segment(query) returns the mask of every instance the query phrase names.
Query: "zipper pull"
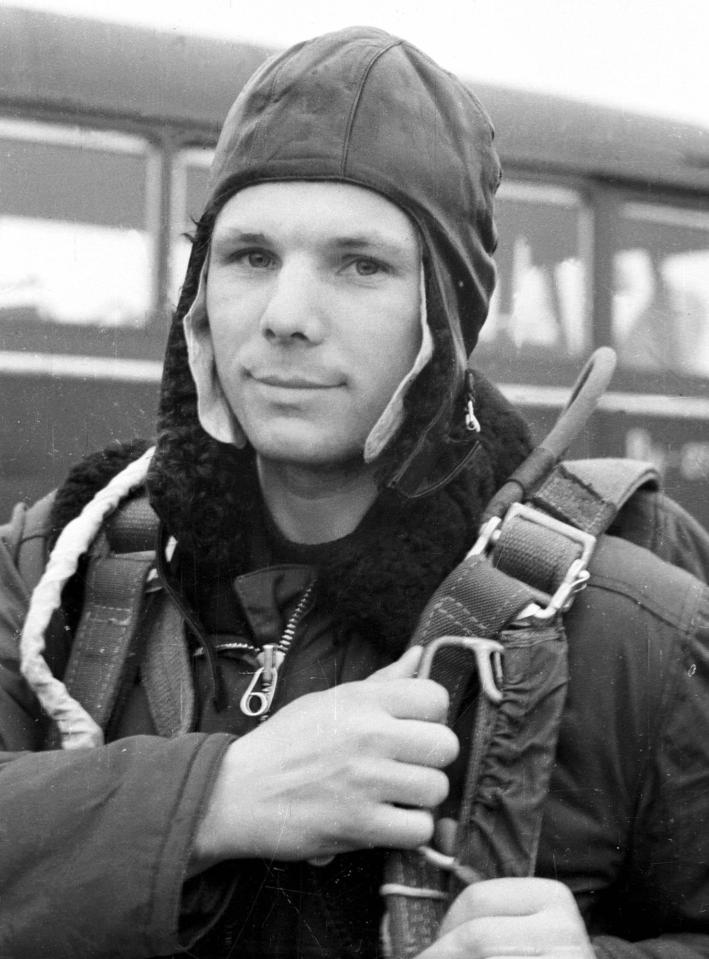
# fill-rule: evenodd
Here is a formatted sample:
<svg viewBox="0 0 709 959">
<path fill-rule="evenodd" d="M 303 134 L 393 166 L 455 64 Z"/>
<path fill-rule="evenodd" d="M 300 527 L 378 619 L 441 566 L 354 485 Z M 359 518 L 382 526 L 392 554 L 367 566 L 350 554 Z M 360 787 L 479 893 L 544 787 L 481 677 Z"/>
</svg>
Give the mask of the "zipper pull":
<svg viewBox="0 0 709 959">
<path fill-rule="evenodd" d="M 266 644 L 256 656 L 260 665 L 255 672 L 248 687 L 240 701 L 241 712 L 250 717 L 260 717 L 265 718 L 275 694 L 278 678 L 278 672 L 286 654 L 280 650 L 276 644 Z M 259 683 L 262 688 L 257 690 Z"/>
</svg>

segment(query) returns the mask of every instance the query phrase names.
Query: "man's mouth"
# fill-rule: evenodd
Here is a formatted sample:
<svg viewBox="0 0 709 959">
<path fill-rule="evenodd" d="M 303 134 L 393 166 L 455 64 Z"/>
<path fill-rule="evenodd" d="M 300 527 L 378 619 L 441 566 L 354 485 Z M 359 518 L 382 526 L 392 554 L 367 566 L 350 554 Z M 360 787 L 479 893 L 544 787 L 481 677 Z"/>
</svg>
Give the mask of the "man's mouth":
<svg viewBox="0 0 709 959">
<path fill-rule="evenodd" d="M 342 385 L 333 379 L 326 379 L 322 377 L 291 373 L 249 373 L 250 377 L 260 384 L 286 389 L 330 389 Z"/>
</svg>

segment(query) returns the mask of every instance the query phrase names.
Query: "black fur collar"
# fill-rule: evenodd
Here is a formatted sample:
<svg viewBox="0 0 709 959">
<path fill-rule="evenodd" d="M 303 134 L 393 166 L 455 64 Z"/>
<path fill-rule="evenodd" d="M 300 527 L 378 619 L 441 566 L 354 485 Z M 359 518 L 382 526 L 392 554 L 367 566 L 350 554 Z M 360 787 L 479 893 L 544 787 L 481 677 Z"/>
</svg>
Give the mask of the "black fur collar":
<svg viewBox="0 0 709 959">
<path fill-rule="evenodd" d="M 462 558 L 476 537 L 480 516 L 491 496 L 530 451 L 527 426 L 496 390 L 479 376 L 476 381 L 477 416 L 482 426 L 478 446 L 466 469 L 445 487 L 419 500 L 407 500 L 385 489 L 354 536 L 350 537 L 319 576 L 321 600 L 337 612 L 337 619 L 373 636 L 394 655 L 402 649 L 429 597 L 438 584 Z M 169 517 L 162 516 L 169 530 L 175 534 L 186 553 L 193 552 L 206 575 L 215 564 L 235 575 L 247 571 L 249 548 L 245 540 L 248 516 L 253 513 L 258 491 L 251 456 L 242 453 L 233 457 L 239 472 L 230 478 L 237 514 L 227 526 L 230 540 L 206 555 L 183 531 L 171 529 Z M 86 459 L 74 469 L 56 496 L 51 524 L 55 535 L 111 477 L 147 448 L 147 442 L 136 440 L 127 444 L 115 445 Z M 223 529 L 223 503 L 212 503 L 212 530 Z"/>
</svg>

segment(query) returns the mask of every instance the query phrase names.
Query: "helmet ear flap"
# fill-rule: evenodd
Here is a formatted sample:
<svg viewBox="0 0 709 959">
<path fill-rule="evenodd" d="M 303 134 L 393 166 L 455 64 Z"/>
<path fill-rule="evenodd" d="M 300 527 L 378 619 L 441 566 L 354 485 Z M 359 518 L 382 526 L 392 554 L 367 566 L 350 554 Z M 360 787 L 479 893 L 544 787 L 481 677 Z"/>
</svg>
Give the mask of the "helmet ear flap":
<svg viewBox="0 0 709 959">
<path fill-rule="evenodd" d="M 246 437 L 230 407 L 218 376 L 206 306 L 207 262 L 206 257 L 200 272 L 197 294 L 183 321 L 183 325 L 189 365 L 197 395 L 197 416 L 204 431 L 220 442 L 232 445 L 240 449 L 247 445 Z"/>
<path fill-rule="evenodd" d="M 405 418 L 404 402 L 406 395 L 433 356 L 433 339 L 428 323 L 425 271 L 421 264 L 419 286 L 421 344 L 413 365 L 399 385 L 366 439 L 364 450 L 364 461 L 370 464 L 379 456 L 401 427 Z"/>
<path fill-rule="evenodd" d="M 389 487 L 407 495 L 406 490 L 413 486 L 424 496 L 429 484 L 426 478 L 432 462 L 452 444 L 446 442 L 453 437 L 455 449 L 459 449 L 462 435 L 466 447 L 475 441 L 471 433 L 465 429 L 463 402 L 466 366 L 461 366 L 459 345 L 455 342 L 445 308 L 443 296 L 424 254 L 424 271 L 427 312 L 427 325 L 432 341 L 432 357 L 419 373 L 403 398 L 403 419 L 400 429 L 376 461 L 375 468 L 380 485 Z M 433 483 L 437 487 L 445 483 L 440 478 Z"/>
</svg>

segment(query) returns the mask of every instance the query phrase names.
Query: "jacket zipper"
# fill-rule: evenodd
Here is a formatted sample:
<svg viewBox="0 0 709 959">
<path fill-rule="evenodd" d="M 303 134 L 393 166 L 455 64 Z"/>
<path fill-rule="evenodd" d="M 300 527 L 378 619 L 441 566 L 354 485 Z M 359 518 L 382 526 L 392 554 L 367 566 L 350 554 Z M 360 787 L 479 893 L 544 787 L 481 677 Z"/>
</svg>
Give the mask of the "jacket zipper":
<svg viewBox="0 0 709 959">
<path fill-rule="evenodd" d="M 241 712 L 250 717 L 257 717 L 261 722 L 267 718 L 276 691 L 280 670 L 286 655 L 294 640 L 298 626 L 311 607 L 316 584 L 314 580 L 303 593 L 294 611 L 289 618 L 280 640 L 277 644 L 265 644 L 257 654 L 258 665 L 249 685 L 240 702 Z"/>
</svg>

